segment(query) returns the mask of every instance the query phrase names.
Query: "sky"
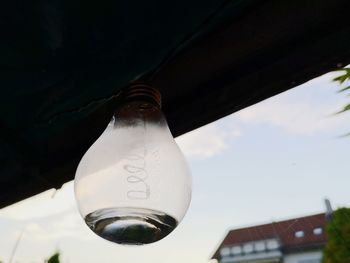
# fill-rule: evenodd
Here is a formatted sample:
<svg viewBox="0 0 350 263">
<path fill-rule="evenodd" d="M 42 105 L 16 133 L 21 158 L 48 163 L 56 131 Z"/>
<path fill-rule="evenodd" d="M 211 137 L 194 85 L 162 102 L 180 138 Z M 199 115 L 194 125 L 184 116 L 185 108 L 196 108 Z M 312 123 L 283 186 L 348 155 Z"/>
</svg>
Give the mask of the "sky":
<svg viewBox="0 0 350 263">
<path fill-rule="evenodd" d="M 17 240 L 21 237 L 12 263 L 41 263 L 56 251 L 60 251 L 62 263 L 109 263 L 116 262 L 173 263 L 177 262 L 207 263 L 224 237 L 228 230 L 258 224 L 318 213 L 325 211 L 324 198 L 329 198 L 334 208 L 350 205 L 349 185 L 350 185 L 348 153 L 350 145 L 350 137 L 341 137 L 350 131 L 350 113 L 336 114 L 350 99 L 345 93 L 336 93 L 342 87 L 332 81 L 337 73 L 329 73 L 290 90 L 228 116 L 177 138 L 176 140 L 186 157 L 191 170 L 193 182 L 192 202 L 184 219 L 172 233 L 161 241 L 145 246 L 124 246 L 111 243 L 100 238 L 90 231 L 77 211 L 73 190 L 73 183 L 69 182 L 57 191 L 53 189 L 11 206 L 0 210 L 0 261 L 8 263 Z"/>
</svg>

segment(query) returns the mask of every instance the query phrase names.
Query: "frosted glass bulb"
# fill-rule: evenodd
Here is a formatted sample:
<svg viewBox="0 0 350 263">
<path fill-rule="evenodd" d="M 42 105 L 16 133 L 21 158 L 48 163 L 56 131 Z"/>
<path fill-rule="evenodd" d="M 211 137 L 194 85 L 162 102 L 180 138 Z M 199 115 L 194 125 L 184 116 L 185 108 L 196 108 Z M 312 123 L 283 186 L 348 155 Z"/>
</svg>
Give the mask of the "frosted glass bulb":
<svg viewBox="0 0 350 263">
<path fill-rule="evenodd" d="M 115 243 L 140 245 L 155 242 L 163 238 L 172 232 L 185 215 L 191 199 L 191 179 L 188 167 L 184 158 L 173 138 L 160 108 L 160 92 L 148 86 L 136 83 L 124 92 L 124 99 L 122 104 L 115 113 L 112 120 L 103 133 L 84 155 L 77 169 L 75 179 L 75 193 L 80 213 L 91 230 L 101 237 Z"/>
</svg>

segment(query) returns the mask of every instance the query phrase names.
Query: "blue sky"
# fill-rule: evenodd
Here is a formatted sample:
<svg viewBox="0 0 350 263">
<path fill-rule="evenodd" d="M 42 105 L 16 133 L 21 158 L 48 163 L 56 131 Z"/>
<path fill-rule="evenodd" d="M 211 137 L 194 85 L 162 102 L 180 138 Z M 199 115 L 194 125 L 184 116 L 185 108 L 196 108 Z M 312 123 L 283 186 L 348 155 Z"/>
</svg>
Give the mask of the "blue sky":
<svg viewBox="0 0 350 263">
<path fill-rule="evenodd" d="M 118 262 L 173 263 L 177 262 L 208 263 L 211 255 L 229 229 L 293 217 L 307 215 L 324 211 L 323 198 L 328 197 L 334 207 L 350 206 L 349 184 L 350 185 L 348 153 L 350 145 L 350 137 L 340 138 L 341 135 L 350 131 L 349 113 L 334 116 L 350 99 L 347 95 L 335 92 L 341 87 L 331 81 L 336 74 L 332 73 L 317 78 L 282 94 L 276 96 L 178 138 L 177 141 L 187 158 L 192 171 L 193 181 L 192 203 L 183 221 L 171 235 L 157 243 L 140 247 L 127 247 L 113 244 L 103 240 L 90 232 L 77 212 L 73 192 L 72 182 L 67 184 L 52 197 L 54 189 L 4 209 L 0 210 L 0 259 L 7 263 L 16 240 L 23 230 L 23 234 L 13 262 L 24 263 L 41 262 L 56 250 L 61 250 L 63 262 L 105 263 Z"/>
</svg>

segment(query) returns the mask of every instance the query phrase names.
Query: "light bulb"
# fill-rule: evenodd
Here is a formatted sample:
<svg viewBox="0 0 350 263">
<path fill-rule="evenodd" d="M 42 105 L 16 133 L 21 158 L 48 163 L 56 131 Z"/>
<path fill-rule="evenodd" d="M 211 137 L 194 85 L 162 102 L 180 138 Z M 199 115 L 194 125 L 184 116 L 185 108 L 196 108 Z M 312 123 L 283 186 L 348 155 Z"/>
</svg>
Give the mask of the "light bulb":
<svg viewBox="0 0 350 263">
<path fill-rule="evenodd" d="M 188 208 L 191 197 L 191 178 L 187 164 L 169 129 L 160 107 L 160 95 L 159 91 L 147 85 L 141 84 L 133 84 L 123 94 L 123 101 L 115 113 L 111 121 L 103 133 L 84 155 L 77 169 L 75 179 L 75 195 L 80 213 L 91 230 L 101 237 L 115 243 L 140 245 L 155 242 L 163 238 L 173 231 L 184 216 Z"/>
</svg>

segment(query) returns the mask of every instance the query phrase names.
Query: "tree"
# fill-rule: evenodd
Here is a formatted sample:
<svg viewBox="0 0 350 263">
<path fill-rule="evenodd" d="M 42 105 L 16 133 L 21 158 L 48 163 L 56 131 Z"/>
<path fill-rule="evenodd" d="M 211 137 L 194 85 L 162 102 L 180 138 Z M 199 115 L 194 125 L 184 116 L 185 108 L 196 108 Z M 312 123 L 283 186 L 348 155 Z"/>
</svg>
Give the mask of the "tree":
<svg viewBox="0 0 350 263">
<path fill-rule="evenodd" d="M 344 72 L 342 75 L 338 76 L 332 80 L 338 82 L 339 82 L 340 85 L 344 83 L 346 81 L 350 80 L 350 68 L 345 68 L 337 70 L 339 71 L 343 71 Z M 350 103 L 349 103 L 340 111 L 337 113 L 342 113 L 350 110 Z M 350 85 L 339 90 L 338 92 L 343 92 L 350 91 Z M 346 136 L 350 136 L 350 133 L 348 133 L 344 135 Z"/>
<path fill-rule="evenodd" d="M 335 81 L 339 83 L 339 84 L 343 84 L 346 81 L 350 80 L 350 68 L 344 68 L 339 70 L 345 72 L 341 75 L 333 79 L 333 81 Z M 341 111 L 337 112 L 340 113 L 350 110 L 350 103 L 348 103 Z M 338 92 L 343 92 L 350 91 L 350 85 L 339 90 Z"/>
<path fill-rule="evenodd" d="M 335 211 L 332 216 L 332 220 L 328 223 L 326 228 L 327 242 L 325 248 L 323 252 L 323 263 L 350 263 L 350 208 L 340 208 Z"/>
</svg>

